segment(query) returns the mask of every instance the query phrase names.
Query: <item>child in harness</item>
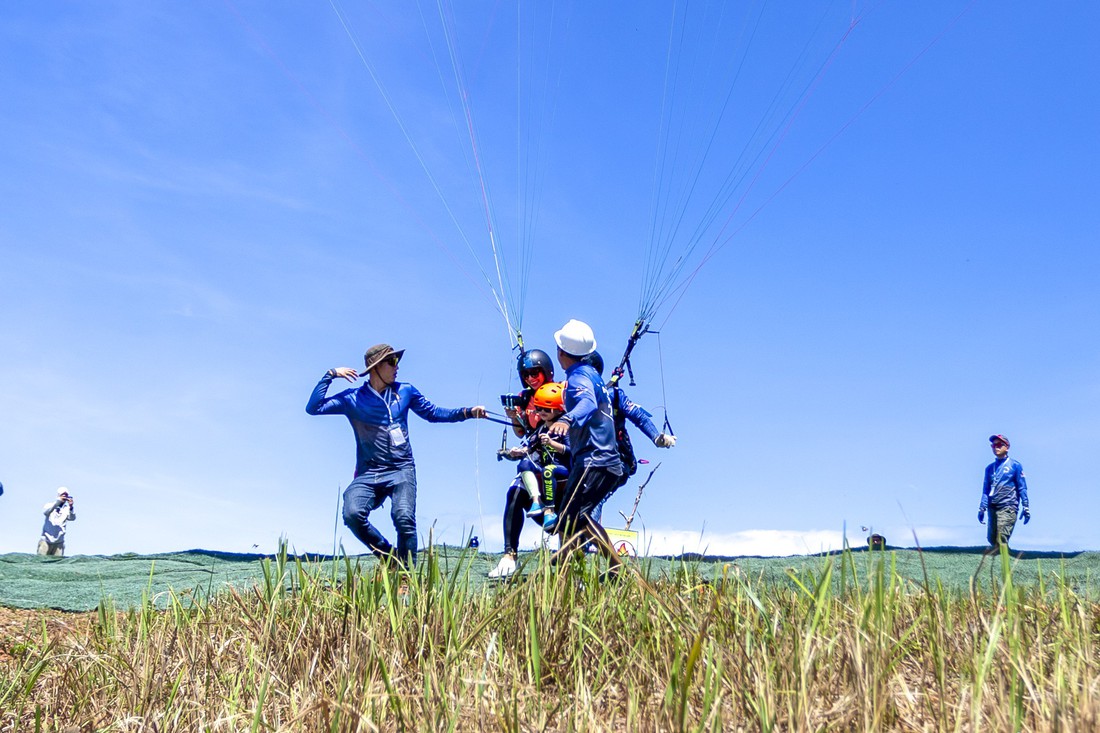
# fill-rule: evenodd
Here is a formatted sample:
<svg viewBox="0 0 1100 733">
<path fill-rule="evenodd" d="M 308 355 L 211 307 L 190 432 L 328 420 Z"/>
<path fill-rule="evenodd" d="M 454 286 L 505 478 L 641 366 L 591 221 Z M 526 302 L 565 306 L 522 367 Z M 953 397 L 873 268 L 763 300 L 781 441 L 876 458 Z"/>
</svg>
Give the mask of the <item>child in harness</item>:
<svg viewBox="0 0 1100 733">
<path fill-rule="evenodd" d="M 507 491 L 503 523 L 505 543 L 504 554 L 499 563 L 489 574 L 488 578 L 499 579 L 507 578 L 515 572 L 518 546 L 525 516 L 530 517 L 548 531 L 555 527 L 558 518 L 554 510 L 555 491 L 568 475 L 569 452 L 566 438 L 558 442 L 549 436 L 548 429 L 564 412 L 564 385 L 550 382 L 539 387 L 531 397 L 530 404 L 538 419 L 534 430 L 524 437 L 520 446 L 502 451 L 500 455 L 506 459 L 519 461 L 517 475 Z"/>
</svg>

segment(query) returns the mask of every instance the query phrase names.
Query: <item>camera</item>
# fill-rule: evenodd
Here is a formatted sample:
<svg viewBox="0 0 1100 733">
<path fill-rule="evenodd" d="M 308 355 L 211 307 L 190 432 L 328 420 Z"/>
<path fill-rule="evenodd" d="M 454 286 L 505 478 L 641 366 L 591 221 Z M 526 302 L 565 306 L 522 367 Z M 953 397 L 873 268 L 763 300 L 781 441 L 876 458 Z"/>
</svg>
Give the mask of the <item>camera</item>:
<svg viewBox="0 0 1100 733">
<path fill-rule="evenodd" d="M 500 396 L 500 400 L 503 407 L 515 409 L 521 406 L 523 401 L 521 395 L 511 394 L 505 394 Z"/>
</svg>

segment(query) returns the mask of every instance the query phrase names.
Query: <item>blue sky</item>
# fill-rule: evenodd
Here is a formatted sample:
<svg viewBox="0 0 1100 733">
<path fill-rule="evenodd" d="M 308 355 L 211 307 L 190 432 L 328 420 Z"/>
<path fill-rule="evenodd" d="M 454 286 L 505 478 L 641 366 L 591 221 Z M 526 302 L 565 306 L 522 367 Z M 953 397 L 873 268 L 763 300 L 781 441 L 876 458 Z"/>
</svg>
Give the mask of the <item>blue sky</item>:
<svg viewBox="0 0 1100 733">
<path fill-rule="evenodd" d="M 683 253 L 690 274 L 711 244 L 722 244 L 676 300 L 665 301 L 635 352 L 632 397 L 672 423 L 680 442 L 673 451 L 639 450 L 660 465 L 635 520 L 653 550 L 767 554 L 818 551 L 871 525 L 895 544 L 982 544 L 975 516 L 990 433 L 1008 434 L 1029 478 L 1035 519 L 1013 537 L 1021 549 L 1097 549 L 1091 518 L 1100 513 L 1095 468 L 1100 406 L 1100 253 L 1100 86 L 1095 3 L 752 4 L 734 8 L 561 4 L 466 3 L 445 9 L 475 132 L 479 179 L 437 5 L 396 2 L 310 5 L 229 1 L 185 4 L 21 3 L 6 7 L 0 27 L 0 482 L 0 552 L 34 551 L 44 503 L 64 484 L 78 498 L 71 553 L 273 549 L 282 534 L 301 552 L 361 548 L 336 519 L 338 491 L 351 477 L 355 448 L 346 420 L 306 416 L 303 406 L 315 382 L 330 366 L 358 366 L 365 348 L 382 341 L 408 350 L 400 374 L 441 406 L 496 405 L 498 394 L 516 388 L 509 331 L 489 292 L 497 283 L 481 188 L 486 185 L 506 278 L 528 347 L 551 348 L 553 331 L 571 317 L 589 321 L 608 361 L 617 360 L 638 312 L 654 222 L 681 219 L 681 234 L 703 224 L 705 205 L 716 201 L 718 216 L 692 252 L 681 235 L 670 240 L 670 262 Z M 515 466 L 494 460 L 502 431 L 492 424 L 431 425 L 412 418 L 422 534 L 453 543 L 472 531 L 499 551 L 504 490 Z M 751 162 L 729 200 L 717 195 L 747 145 Z M 612 499 L 611 512 L 630 509 L 636 480 Z M 747 144 L 761 119 L 765 145 Z M 767 117 L 773 98 L 791 116 Z"/>
</svg>

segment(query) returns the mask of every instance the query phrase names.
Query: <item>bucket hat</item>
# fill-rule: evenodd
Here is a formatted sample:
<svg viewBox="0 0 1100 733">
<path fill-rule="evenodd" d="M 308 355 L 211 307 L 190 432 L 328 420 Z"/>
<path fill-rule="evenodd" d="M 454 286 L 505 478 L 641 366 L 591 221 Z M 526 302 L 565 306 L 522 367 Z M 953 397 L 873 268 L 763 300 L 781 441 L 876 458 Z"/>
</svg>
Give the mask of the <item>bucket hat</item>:
<svg viewBox="0 0 1100 733">
<path fill-rule="evenodd" d="M 371 347 L 365 352 L 364 359 L 366 372 L 370 371 L 388 357 L 395 356 L 399 359 L 403 355 L 405 350 L 395 350 L 388 344 L 378 344 Z"/>
</svg>

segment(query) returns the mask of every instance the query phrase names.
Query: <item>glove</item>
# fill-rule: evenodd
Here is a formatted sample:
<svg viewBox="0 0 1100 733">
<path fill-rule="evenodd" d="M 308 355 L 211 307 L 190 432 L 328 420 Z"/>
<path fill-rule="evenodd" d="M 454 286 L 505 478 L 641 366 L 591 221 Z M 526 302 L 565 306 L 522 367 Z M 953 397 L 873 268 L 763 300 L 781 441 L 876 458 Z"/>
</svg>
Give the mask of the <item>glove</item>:
<svg viewBox="0 0 1100 733">
<path fill-rule="evenodd" d="M 1025 506 L 1023 509 L 1022 516 L 1023 522 L 1026 526 L 1030 520 L 1031 516 L 1029 507 Z"/>
<path fill-rule="evenodd" d="M 985 524 L 985 509 L 979 509 L 978 515 L 978 520 L 980 524 Z"/>
<path fill-rule="evenodd" d="M 657 447 L 666 448 L 671 448 L 675 446 L 676 442 L 676 436 L 663 433 L 660 433 L 656 438 L 654 442 Z"/>
</svg>

